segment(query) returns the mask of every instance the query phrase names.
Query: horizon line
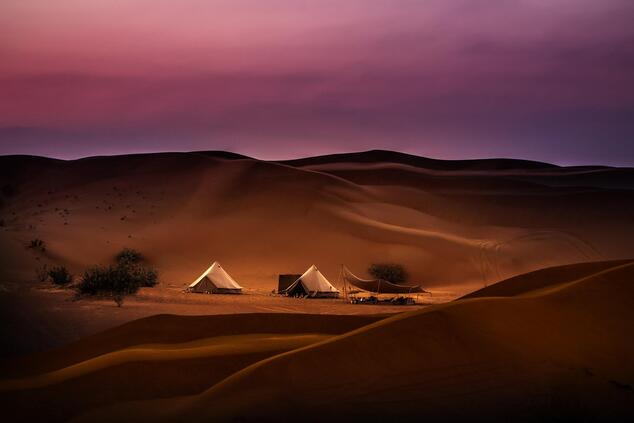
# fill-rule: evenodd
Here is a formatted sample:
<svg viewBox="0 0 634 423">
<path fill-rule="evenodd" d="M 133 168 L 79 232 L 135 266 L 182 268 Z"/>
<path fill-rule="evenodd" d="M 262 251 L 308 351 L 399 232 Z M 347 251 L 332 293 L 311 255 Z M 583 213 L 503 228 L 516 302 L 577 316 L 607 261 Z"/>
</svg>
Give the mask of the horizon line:
<svg viewBox="0 0 634 423">
<path fill-rule="evenodd" d="M 621 164 L 589 163 L 584 164 L 567 162 L 538 160 L 534 159 L 505 156 L 501 156 L 457 158 L 440 158 L 404 151 L 375 148 L 374 149 L 339 151 L 308 155 L 301 155 L 284 158 L 264 158 L 229 150 L 219 150 L 215 149 L 205 150 L 174 150 L 136 151 L 115 153 L 109 154 L 107 153 L 72 157 L 62 157 L 50 155 L 22 153 L 0 154 L 0 157 L 32 157 L 69 162 L 88 159 L 112 157 L 118 157 L 163 154 L 180 154 L 223 153 L 241 156 L 245 159 L 257 160 L 267 162 L 284 162 L 331 156 L 360 154 L 376 152 L 392 153 L 424 159 L 430 160 L 447 162 L 500 160 L 501 161 L 517 161 L 542 164 L 560 167 L 598 167 L 621 168 L 632 168 L 634 165 Z"/>
</svg>

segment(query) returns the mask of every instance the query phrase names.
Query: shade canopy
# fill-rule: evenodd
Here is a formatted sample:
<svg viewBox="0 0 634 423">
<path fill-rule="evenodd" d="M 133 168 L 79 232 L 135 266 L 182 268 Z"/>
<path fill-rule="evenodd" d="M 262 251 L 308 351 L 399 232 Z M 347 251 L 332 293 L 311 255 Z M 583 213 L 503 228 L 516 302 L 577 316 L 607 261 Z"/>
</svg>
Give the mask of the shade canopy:
<svg viewBox="0 0 634 423">
<path fill-rule="evenodd" d="M 395 284 L 382 279 L 375 279 L 371 280 L 358 278 L 344 266 L 343 271 L 343 277 L 346 282 L 362 290 L 374 293 L 386 293 L 384 294 L 392 293 L 397 294 L 420 293 L 425 292 L 420 285 L 411 285 Z"/>
</svg>

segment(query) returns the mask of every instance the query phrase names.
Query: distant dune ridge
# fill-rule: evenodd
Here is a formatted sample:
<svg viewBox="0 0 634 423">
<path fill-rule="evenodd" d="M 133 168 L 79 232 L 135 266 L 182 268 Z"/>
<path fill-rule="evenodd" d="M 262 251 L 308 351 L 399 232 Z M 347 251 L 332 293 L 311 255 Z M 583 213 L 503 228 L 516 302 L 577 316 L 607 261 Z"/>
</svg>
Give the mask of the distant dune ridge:
<svg viewBox="0 0 634 423">
<path fill-rule="evenodd" d="M 24 357 L 21 367 L 28 370 L 29 361 L 40 368 L 37 372 L 0 380 L 0 406 L 18 421 L 31 421 L 45 415 L 50 422 L 76 417 L 78 421 L 255 421 L 301 420 L 305 421 L 382 420 L 386 418 L 462 420 L 483 419 L 523 421 L 550 420 L 622 421 L 634 417 L 634 343 L 630 335 L 634 329 L 634 261 L 577 264 L 540 271 L 543 283 L 525 289 L 518 280 L 534 281 L 534 273 L 492 285 L 505 296 L 465 299 L 393 316 L 249 315 L 197 317 L 159 316 L 132 322 L 53 352 L 49 365 L 40 366 L 41 356 Z M 270 330 L 284 327 L 284 334 L 270 335 Z"/>
<path fill-rule="evenodd" d="M 634 250 L 634 170 L 602 167 L 560 167 L 544 163 L 504 159 L 443 161 L 386 151 L 371 151 L 276 162 L 262 161 L 227 152 L 164 153 L 90 158 L 68 161 L 26 156 L 0 156 L 0 180 L 12 193 L 2 197 L 0 239 L 1 257 L 0 281 L 7 290 L 33 279 L 34 268 L 43 262 L 67 264 L 75 274 L 95 263 L 106 263 L 122 246 L 137 248 L 159 269 L 162 283 L 183 285 L 194 280 L 214 260 L 220 260 L 242 286 L 274 289 L 278 273 L 299 272 L 315 262 L 329 280 L 336 281 L 342 262 L 361 276 L 371 262 L 397 262 L 406 266 L 414 282 L 429 288 L 463 286 L 465 292 L 502 279 L 545 267 L 584 261 L 628 258 Z M 23 247 L 34 237 L 46 242 L 46 252 L 41 258 Z M 300 248 L 296 248 L 299 239 L 311 239 Z"/>
</svg>

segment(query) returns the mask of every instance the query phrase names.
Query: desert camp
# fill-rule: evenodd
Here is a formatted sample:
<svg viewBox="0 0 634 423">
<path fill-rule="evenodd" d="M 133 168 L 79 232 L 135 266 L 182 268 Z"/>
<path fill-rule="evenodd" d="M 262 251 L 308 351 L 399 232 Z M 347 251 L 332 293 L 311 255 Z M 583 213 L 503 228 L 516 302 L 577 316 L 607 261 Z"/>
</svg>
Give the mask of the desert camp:
<svg viewBox="0 0 634 423">
<path fill-rule="evenodd" d="M 417 303 L 416 299 L 410 296 L 414 294 L 427 293 L 419 284 L 413 285 L 391 282 L 383 278 L 365 279 L 360 278 L 353 274 L 346 266 L 342 265 L 337 281 L 342 287 L 344 301 L 353 304 L 374 304 L 413 305 Z M 335 299 L 340 297 L 340 292 L 322 273 L 316 265 L 312 265 L 302 274 L 278 274 L 278 289 L 273 291 L 274 294 L 295 298 L 326 298 Z M 185 292 L 194 293 L 219 294 L 241 294 L 243 289 L 222 267 L 218 262 L 214 262 L 207 270 L 188 286 Z M 373 294 L 369 297 L 358 297 L 354 295 L 361 292 Z M 380 298 L 381 295 L 400 294 L 399 297 Z"/>
<path fill-rule="evenodd" d="M 242 294 L 242 288 L 222 267 L 218 262 L 214 262 L 200 277 L 190 284 L 187 290 L 193 293 L 222 294 Z"/>
</svg>

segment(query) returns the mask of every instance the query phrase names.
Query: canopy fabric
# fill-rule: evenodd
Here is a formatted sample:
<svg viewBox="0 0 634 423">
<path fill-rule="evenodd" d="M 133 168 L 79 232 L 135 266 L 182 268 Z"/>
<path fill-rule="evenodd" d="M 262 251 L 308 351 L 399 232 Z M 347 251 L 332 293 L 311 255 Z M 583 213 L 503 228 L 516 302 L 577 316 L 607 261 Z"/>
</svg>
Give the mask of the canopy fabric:
<svg viewBox="0 0 634 423">
<path fill-rule="evenodd" d="M 301 274 L 280 274 L 278 278 L 278 287 L 277 291 L 278 293 L 282 293 L 286 291 L 288 287 L 289 287 L 296 281 L 301 277 Z"/>
<path fill-rule="evenodd" d="M 291 285 L 284 291 L 288 294 L 291 294 L 296 291 L 301 287 L 307 295 L 313 297 L 334 296 L 338 296 L 339 292 L 323 275 L 314 264 L 303 274 Z"/>
<path fill-rule="evenodd" d="M 346 282 L 362 290 L 375 293 L 392 293 L 396 294 L 419 293 L 425 292 L 420 285 L 405 285 L 395 284 L 382 279 L 377 279 L 371 280 L 358 278 L 344 266 L 343 269 L 343 277 Z"/>
<path fill-rule="evenodd" d="M 220 290 L 241 291 L 242 287 L 226 272 L 218 262 L 214 262 L 200 277 L 189 286 L 190 290 L 204 285 L 211 284 L 213 290 Z"/>
</svg>

